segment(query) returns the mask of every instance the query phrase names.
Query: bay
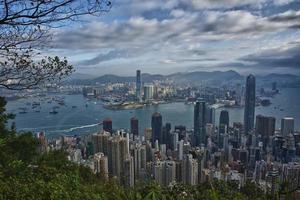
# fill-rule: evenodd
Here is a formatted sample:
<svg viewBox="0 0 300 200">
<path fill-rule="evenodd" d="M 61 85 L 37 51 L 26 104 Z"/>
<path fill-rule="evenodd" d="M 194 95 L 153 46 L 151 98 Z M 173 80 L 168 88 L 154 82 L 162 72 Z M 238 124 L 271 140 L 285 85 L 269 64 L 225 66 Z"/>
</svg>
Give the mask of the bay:
<svg viewBox="0 0 300 200">
<path fill-rule="evenodd" d="M 193 115 L 194 109 L 192 104 L 187 105 L 181 102 L 148 106 L 141 109 L 131 110 L 108 110 L 104 108 L 101 101 L 88 101 L 81 95 L 59 95 L 65 98 L 66 106 L 60 106 L 57 114 L 50 114 L 49 112 L 55 103 L 41 102 L 41 109 L 39 113 L 35 112 L 29 106 L 28 113 L 24 114 L 19 114 L 18 107 L 25 107 L 27 102 L 38 101 L 38 98 L 22 99 L 14 101 L 9 101 L 7 105 L 7 111 L 16 114 L 15 120 L 18 131 L 29 131 L 36 132 L 45 131 L 48 137 L 54 137 L 62 134 L 75 135 L 89 134 L 99 131 L 102 127 L 100 124 L 104 118 L 111 118 L 113 122 L 113 129 L 119 129 L 124 128 L 126 129 L 130 127 L 130 118 L 134 116 L 139 119 L 139 129 L 142 134 L 144 129 L 151 126 L 151 115 L 155 112 L 161 112 L 163 119 L 163 123 L 170 122 L 172 126 L 177 125 L 184 125 L 189 129 L 193 128 Z M 300 131 L 300 88 L 285 88 L 280 91 L 280 93 L 271 99 L 272 104 L 266 107 L 260 106 L 256 107 L 255 115 L 259 114 L 276 117 L 276 128 L 280 129 L 280 120 L 284 117 L 295 117 L 295 129 Z M 216 111 L 215 120 L 217 124 L 220 112 L 223 109 L 229 111 L 230 123 L 243 121 L 243 114 L 244 108 L 218 108 Z M 76 105 L 76 109 L 71 107 Z"/>
</svg>

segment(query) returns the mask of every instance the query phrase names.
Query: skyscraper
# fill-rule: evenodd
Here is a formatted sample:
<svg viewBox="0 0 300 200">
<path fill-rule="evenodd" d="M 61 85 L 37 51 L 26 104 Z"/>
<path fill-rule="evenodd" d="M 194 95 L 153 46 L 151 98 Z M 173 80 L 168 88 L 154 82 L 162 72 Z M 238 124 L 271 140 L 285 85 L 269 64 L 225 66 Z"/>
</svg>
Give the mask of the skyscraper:
<svg viewBox="0 0 300 200">
<path fill-rule="evenodd" d="M 247 77 L 246 84 L 245 102 L 244 119 L 244 129 L 245 133 L 249 133 L 254 127 L 254 122 L 255 108 L 255 104 L 256 94 L 255 96 L 256 90 L 256 83 L 255 78 L 252 74 Z"/>
<path fill-rule="evenodd" d="M 151 125 L 152 127 L 152 145 L 154 145 L 157 139 L 160 144 L 162 137 L 162 117 L 160 113 L 156 112 L 152 115 Z"/>
<path fill-rule="evenodd" d="M 284 136 L 288 136 L 291 132 L 293 135 L 294 131 L 294 118 L 288 117 L 286 117 L 282 119 L 281 122 L 281 135 Z"/>
<path fill-rule="evenodd" d="M 229 126 L 229 114 L 227 110 L 222 110 L 220 114 L 219 124 L 223 124 L 227 126 L 228 128 Z"/>
<path fill-rule="evenodd" d="M 108 119 L 103 120 L 103 130 L 108 132 L 112 133 L 112 120 L 110 118 L 106 118 Z"/>
<path fill-rule="evenodd" d="M 275 124 L 276 120 L 274 117 L 270 117 L 259 115 L 257 115 L 256 118 L 255 131 L 256 135 L 261 135 L 263 141 L 263 145 L 264 149 L 269 142 L 269 137 L 273 136 L 275 132 Z"/>
<path fill-rule="evenodd" d="M 154 86 L 152 85 L 145 85 L 144 88 L 144 100 L 147 101 L 154 99 Z"/>
<path fill-rule="evenodd" d="M 141 101 L 141 84 L 142 86 L 141 81 L 141 72 L 142 71 L 138 70 L 136 72 L 136 97 L 138 101 Z"/>
<path fill-rule="evenodd" d="M 222 110 L 220 114 L 219 123 L 218 141 L 218 144 L 219 148 L 223 148 L 224 137 L 223 136 L 228 133 L 227 132 L 229 125 L 229 115 L 228 111 L 224 110 Z"/>
<path fill-rule="evenodd" d="M 198 146 L 201 144 L 205 144 L 205 123 L 206 125 L 205 116 L 206 116 L 205 113 L 206 108 L 205 103 L 204 101 L 197 101 L 194 108 L 194 133 L 196 140 L 196 145 Z"/>
<path fill-rule="evenodd" d="M 276 119 L 274 117 L 270 117 L 259 115 L 257 115 L 256 118 L 256 126 L 255 131 L 257 135 L 262 135 L 264 137 L 268 137 L 273 135 L 275 131 L 275 123 Z"/>
<path fill-rule="evenodd" d="M 138 119 L 134 117 L 132 117 L 130 121 L 131 132 L 135 137 L 139 135 L 139 132 Z"/>
</svg>

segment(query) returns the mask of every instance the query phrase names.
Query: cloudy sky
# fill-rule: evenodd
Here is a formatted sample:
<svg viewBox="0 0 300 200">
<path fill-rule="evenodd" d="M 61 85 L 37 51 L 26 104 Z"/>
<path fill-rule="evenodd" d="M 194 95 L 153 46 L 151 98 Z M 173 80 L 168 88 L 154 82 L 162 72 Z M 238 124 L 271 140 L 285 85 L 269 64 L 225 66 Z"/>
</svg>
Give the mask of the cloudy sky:
<svg viewBox="0 0 300 200">
<path fill-rule="evenodd" d="M 47 53 L 66 56 L 76 68 L 79 73 L 98 75 L 108 74 L 127 75 L 133 75 L 136 69 L 140 69 L 144 72 L 152 73 L 167 74 L 178 72 L 226 70 L 235 70 L 243 74 L 252 73 L 256 74 L 277 73 L 291 73 L 300 75 L 300 0 L 113 0 L 113 6 L 111 10 L 100 18 L 87 18 L 83 22 L 55 30 L 52 47 Z"/>
</svg>

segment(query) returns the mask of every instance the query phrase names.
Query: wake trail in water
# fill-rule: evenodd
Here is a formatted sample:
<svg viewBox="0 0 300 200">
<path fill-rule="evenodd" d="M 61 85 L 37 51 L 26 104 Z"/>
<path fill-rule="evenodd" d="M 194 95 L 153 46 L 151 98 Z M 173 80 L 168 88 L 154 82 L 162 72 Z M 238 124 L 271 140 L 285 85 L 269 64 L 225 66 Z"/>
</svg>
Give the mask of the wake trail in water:
<svg viewBox="0 0 300 200">
<path fill-rule="evenodd" d="M 94 127 L 99 125 L 101 124 L 97 123 L 95 124 L 91 124 L 87 125 L 77 126 L 66 129 L 49 130 L 46 130 L 46 132 L 51 133 L 68 133 L 73 131 L 76 130 L 88 128 Z M 47 126 L 49 127 L 45 127 L 31 128 L 24 128 L 21 130 L 28 130 L 26 131 L 31 130 L 37 130 L 53 128 L 60 128 L 56 126 Z"/>
<path fill-rule="evenodd" d="M 75 127 L 69 128 L 71 129 L 59 130 L 62 132 L 71 132 L 75 130 L 87 128 L 94 127 L 100 125 L 98 123 L 94 124 L 86 125 Z"/>
</svg>

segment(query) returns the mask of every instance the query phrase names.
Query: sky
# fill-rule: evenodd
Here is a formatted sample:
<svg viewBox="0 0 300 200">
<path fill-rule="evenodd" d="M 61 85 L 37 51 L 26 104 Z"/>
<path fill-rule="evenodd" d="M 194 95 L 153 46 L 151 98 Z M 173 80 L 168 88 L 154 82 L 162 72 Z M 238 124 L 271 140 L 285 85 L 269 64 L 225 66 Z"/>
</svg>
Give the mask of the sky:
<svg viewBox="0 0 300 200">
<path fill-rule="evenodd" d="M 234 70 L 242 74 L 250 74 L 287 73 L 300 75 L 300 0 L 113 0 L 111 11 L 102 14 L 101 18 L 86 17 L 82 22 L 54 30 L 53 42 L 47 52 L 54 55 L 66 56 L 73 65 L 78 73 L 97 75 L 109 74 L 124 75 L 134 75 L 137 68 L 144 73 L 161 74 L 168 74 L 180 72 L 205 71 L 221 71 Z"/>
</svg>

